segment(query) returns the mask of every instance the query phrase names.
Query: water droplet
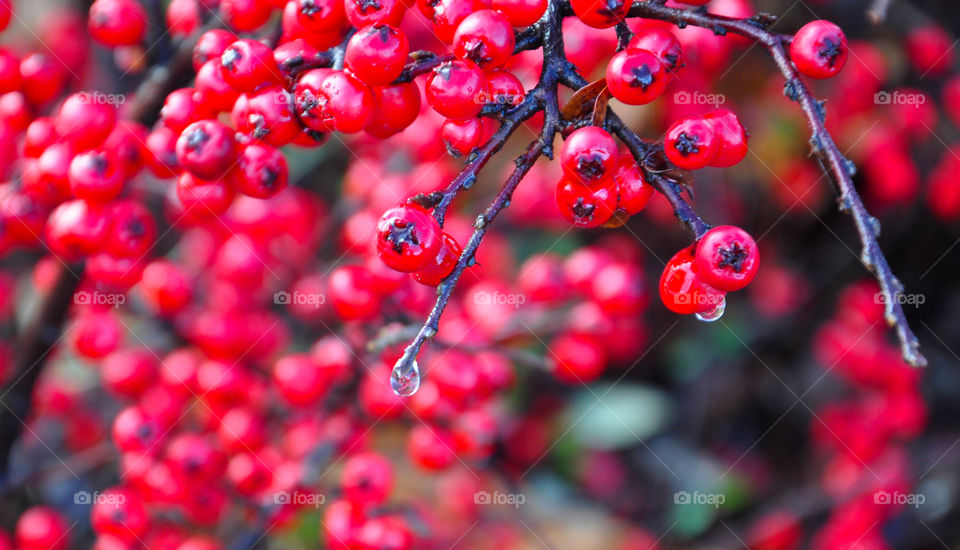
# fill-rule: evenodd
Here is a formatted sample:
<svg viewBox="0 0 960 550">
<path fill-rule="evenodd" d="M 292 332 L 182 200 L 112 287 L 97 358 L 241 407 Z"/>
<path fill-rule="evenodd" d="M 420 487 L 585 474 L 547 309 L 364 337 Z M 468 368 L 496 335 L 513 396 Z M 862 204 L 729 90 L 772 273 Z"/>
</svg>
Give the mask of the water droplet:
<svg viewBox="0 0 960 550">
<path fill-rule="evenodd" d="M 410 396 L 418 391 L 420 384 L 420 380 L 419 365 L 415 359 L 408 362 L 401 358 L 394 367 L 392 371 L 390 381 L 391 387 L 395 394 L 402 396 Z"/>
<path fill-rule="evenodd" d="M 725 297 L 721 297 L 721 300 L 714 309 L 701 313 L 696 313 L 697 319 L 704 322 L 713 322 L 720 319 L 723 315 L 725 311 Z"/>
</svg>

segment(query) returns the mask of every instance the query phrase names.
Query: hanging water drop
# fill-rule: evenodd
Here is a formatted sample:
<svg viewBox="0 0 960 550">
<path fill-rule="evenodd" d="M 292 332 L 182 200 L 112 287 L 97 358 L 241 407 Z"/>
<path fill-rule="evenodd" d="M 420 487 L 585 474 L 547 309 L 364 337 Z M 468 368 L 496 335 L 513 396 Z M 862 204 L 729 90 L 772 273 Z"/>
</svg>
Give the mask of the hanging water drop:
<svg viewBox="0 0 960 550">
<path fill-rule="evenodd" d="M 695 314 L 698 320 L 705 322 L 713 322 L 720 319 L 723 315 L 725 311 L 725 297 L 721 297 L 720 301 L 714 309 L 704 312 Z"/>
<path fill-rule="evenodd" d="M 402 396 L 410 396 L 418 391 L 420 384 L 420 379 L 419 366 L 416 360 L 406 361 L 402 357 L 392 369 L 390 381 L 391 387 L 395 394 Z"/>
</svg>

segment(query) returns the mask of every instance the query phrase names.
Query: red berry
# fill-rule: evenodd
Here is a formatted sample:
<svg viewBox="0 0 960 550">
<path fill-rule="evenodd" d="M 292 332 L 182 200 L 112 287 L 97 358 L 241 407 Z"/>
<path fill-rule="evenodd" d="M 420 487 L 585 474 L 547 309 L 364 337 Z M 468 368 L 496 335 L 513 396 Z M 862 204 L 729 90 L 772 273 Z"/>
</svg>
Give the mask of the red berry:
<svg viewBox="0 0 960 550">
<path fill-rule="evenodd" d="M 431 264 L 413 273 L 413 278 L 422 284 L 430 286 L 438 286 L 442 280 L 451 274 L 458 261 L 462 251 L 461 247 L 454 238 L 446 234 L 443 234 L 441 247 L 436 257 Z"/>
<path fill-rule="evenodd" d="M 97 493 L 97 498 L 93 505 L 91 513 L 91 524 L 94 531 L 99 535 L 112 535 L 129 542 L 135 542 L 141 540 L 146 534 L 150 526 L 150 519 L 141 496 L 133 491 L 120 488 L 110 488 L 102 492 Z"/>
<path fill-rule="evenodd" d="M 602 29 L 612 27 L 625 18 L 631 6 L 630 2 L 623 0 L 571 0 L 571 5 L 574 12 L 581 21 L 591 27 Z"/>
<path fill-rule="evenodd" d="M 19 90 L 22 82 L 20 71 L 20 60 L 14 53 L 5 48 L 0 48 L 0 94 L 6 93 Z"/>
<path fill-rule="evenodd" d="M 97 0 L 90 5 L 88 24 L 88 28 L 92 38 L 109 47 L 138 44 L 143 38 L 146 30 L 147 16 L 145 9 L 135 0 Z"/>
<path fill-rule="evenodd" d="M 177 197 L 185 211 L 200 217 L 208 217 L 220 215 L 232 204 L 235 194 L 233 187 L 224 179 L 208 180 L 201 179 L 188 172 L 183 172 L 178 179 L 176 189 Z"/>
<path fill-rule="evenodd" d="M 405 35 L 394 27 L 383 24 L 375 24 L 360 29 L 350 38 L 345 51 L 345 66 L 362 82 L 371 86 L 387 85 L 397 79 L 403 70 L 409 51 L 409 46 Z"/>
<path fill-rule="evenodd" d="M 696 270 L 701 280 L 717 289 L 725 291 L 733 291 L 742 289 L 752 281 L 759 267 L 759 251 L 753 238 L 744 230 L 734 226 L 717 226 L 706 233 L 700 240 L 696 249 Z"/>
<path fill-rule="evenodd" d="M 526 27 L 531 25 L 538 21 L 546 11 L 548 0 L 492 0 L 492 7 L 506 16 L 512 26 L 517 27 Z"/>
<path fill-rule="evenodd" d="M 614 171 L 617 162 L 618 152 L 616 143 L 611 135 L 600 127 L 588 126 L 576 130 L 570 134 L 564 142 L 560 150 L 559 159 L 565 176 L 574 182 L 589 186 L 598 185 L 606 186 Z"/>
<path fill-rule="evenodd" d="M 411 550 L 414 545 L 413 536 L 401 517 L 380 516 L 368 519 L 358 531 L 356 537 L 356 550 Z"/>
<path fill-rule="evenodd" d="M 225 50 L 238 39 L 231 31 L 223 29 L 213 29 L 207 31 L 202 34 L 193 48 L 192 53 L 192 61 L 194 70 L 197 71 L 207 62 L 211 60 L 218 60 Z"/>
<path fill-rule="evenodd" d="M 459 58 L 469 60 L 483 67 L 490 68 L 500 67 L 508 61 L 513 54 L 515 43 L 515 36 L 513 28 L 508 19 L 499 12 L 487 9 L 474 12 L 466 17 L 458 26 L 453 40 L 454 54 Z"/>
<path fill-rule="evenodd" d="M 359 28 L 374 24 L 380 24 L 400 27 L 407 5 L 403 0 L 344 0 L 346 16 L 354 27 Z"/>
<path fill-rule="evenodd" d="M 234 182 L 238 191 L 246 195 L 258 198 L 268 198 L 285 189 L 288 182 L 288 170 L 286 158 L 280 150 L 272 146 L 255 143 L 251 143 L 243 148 L 235 174 Z"/>
<path fill-rule="evenodd" d="M 629 48 L 616 53 L 606 68 L 606 82 L 611 94 L 617 99 L 629 105 L 643 105 L 651 102 L 662 94 L 668 81 L 664 66 L 655 55 L 645 50 Z"/>
<path fill-rule="evenodd" d="M 181 168 L 176 152 L 176 144 L 179 134 L 166 127 L 157 127 L 147 136 L 145 143 L 148 153 L 145 160 L 147 165 L 156 177 L 167 178 L 175 176 Z"/>
<path fill-rule="evenodd" d="M 309 407 L 317 404 L 330 388 L 333 382 L 328 372 L 312 361 L 309 355 L 303 354 L 285 356 L 277 360 L 272 369 L 272 380 L 283 400 L 296 407 Z"/>
<path fill-rule="evenodd" d="M 448 431 L 439 427 L 431 427 L 421 423 L 410 430 L 408 442 L 408 451 L 414 463 L 428 470 L 443 470 L 453 465 L 456 460 L 456 455 L 453 449 L 454 443 L 452 437 Z"/>
<path fill-rule="evenodd" d="M 598 378 L 606 368 L 607 360 L 606 352 L 603 342 L 591 335 L 575 333 L 558 335 L 549 346 L 555 366 L 552 374 L 559 380 L 569 384 L 585 384 Z"/>
<path fill-rule="evenodd" d="M 929 74 L 939 75 L 949 71 L 954 63 L 954 41 L 950 34 L 939 25 L 934 23 L 919 26 L 909 31 L 904 42 L 904 49 L 911 64 L 916 72 L 921 73 L 921 78 Z"/>
<path fill-rule="evenodd" d="M 209 119 L 192 123 L 184 129 L 176 143 L 176 153 L 179 164 L 197 178 L 212 180 L 224 176 L 233 166 L 237 157 L 237 149 L 232 130 L 217 120 Z"/>
<path fill-rule="evenodd" d="M 190 35 L 202 25 L 203 19 L 200 2 L 197 0 L 171 0 L 167 6 L 165 16 L 168 31 L 173 38 L 184 38 Z"/>
<path fill-rule="evenodd" d="M 441 135 L 448 152 L 454 156 L 467 155 L 474 149 L 478 147 L 482 144 L 483 133 L 483 121 L 478 118 L 468 118 L 470 119 L 459 120 L 447 119 L 443 124 L 441 128 Z"/>
<path fill-rule="evenodd" d="M 68 74 L 60 63 L 41 53 L 34 52 L 26 56 L 21 60 L 20 69 L 22 80 L 22 91 L 29 101 L 35 105 L 46 103 L 60 94 L 68 78 Z"/>
<path fill-rule="evenodd" d="M 363 129 L 371 119 L 374 109 L 374 99 L 371 90 L 355 77 L 345 72 L 328 69 L 315 69 L 305 73 L 296 85 L 294 93 L 296 112 L 304 124 L 317 131 L 324 132 L 335 130 L 345 133 L 356 133 Z"/>
<path fill-rule="evenodd" d="M 55 129 L 55 125 L 53 119 L 49 117 L 38 117 L 27 127 L 24 139 L 24 147 L 23 154 L 27 157 L 37 158 L 43 153 L 46 148 L 56 142 L 58 137 Z"/>
<path fill-rule="evenodd" d="M 139 258 L 146 253 L 153 244 L 156 236 L 156 226 L 153 216 L 147 208 L 138 202 L 130 199 L 123 199 L 109 204 L 109 215 L 112 221 L 111 230 L 104 248 L 105 252 L 120 258 Z"/>
<path fill-rule="evenodd" d="M 77 155 L 72 159 L 69 169 L 69 179 L 71 192 L 77 198 L 103 202 L 109 201 L 119 195 L 123 188 L 126 175 L 122 165 L 114 155 L 102 150 L 91 150 Z"/>
<path fill-rule="evenodd" d="M 220 0 L 219 12 L 224 21 L 232 28 L 242 32 L 254 31 L 265 23 L 271 17 L 273 5 L 267 0 Z"/>
<path fill-rule="evenodd" d="M 621 156 L 618 160 L 614 177 L 617 193 L 617 207 L 623 209 L 627 214 L 632 215 L 636 214 L 642 210 L 654 193 L 654 188 L 645 179 L 635 160 L 628 156 Z"/>
<path fill-rule="evenodd" d="M 65 550 L 70 546 L 69 531 L 69 526 L 59 513 L 52 508 L 36 506 L 28 509 L 22 513 L 16 523 L 14 534 L 17 550 Z"/>
<path fill-rule="evenodd" d="M 703 282 L 699 276 L 695 264 L 694 247 L 690 246 L 681 250 L 669 260 L 662 273 L 659 285 L 661 300 L 668 309 L 676 313 L 682 314 L 703 313 L 714 309 L 723 303 L 725 293 Z"/>
<path fill-rule="evenodd" d="M 486 72 L 487 79 L 489 84 L 489 102 L 494 104 L 515 106 L 521 104 L 524 98 L 525 92 L 523 86 L 519 79 L 512 73 L 503 69 L 494 69 Z"/>
<path fill-rule="evenodd" d="M 231 119 L 237 131 L 276 147 L 288 144 L 300 135 L 303 128 L 294 110 L 294 96 L 279 85 L 268 85 L 254 93 L 241 95 L 234 104 L 231 113 Z"/>
<path fill-rule="evenodd" d="M 393 469 L 389 461 L 381 455 L 373 453 L 361 453 L 351 457 L 345 462 L 341 479 L 341 486 L 345 498 L 354 503 L 363 506 L 383 504 L 393 488 Z"/>
<path fill-rule="evenodd" d="M 341 30 L 346 22 L 346 17 L 343 0 L 295 0 L 297 8 L 296 15 L 299 22 L 307 31 L 315 33 L 327 33 Z"/>
<path fill-rule="evenodd" d="M 442 64 L 433 71 L 427 80 L 426 95 L 428 103 L 439 113 L 445 117 L 460 120 L 476 116 L 483 107 L 483 100 L 488 97 L 488 84 L 484 72 L 474 62 L 467 60 L 454 60 Z"/>
<path fill-rule="evenodd" d="M 192 297 L 192 285 L 186 274 L 181 268 L 172 262 L 165 260 L 157 260 L 145 266 L 140 283 L 140 290 L 146 303 L 163 317 L 180 311 L 189 303 Z M 168 360 L 163 363 L 166 369 L 175 363 Z"/>
<path fill-rule="evenodd" d="M 337 269 L 332 272 L 329 279 L 329 298 L 337 315 L 345 320 L 370 319 L 376 316 L 379 312 L 382 297 L 376 292 L 375 282 L 371 274 L 361 266 L 349 265 Z M 382 386 L 390 395 L 395 397 L 386 385 L 386 380 L 379 380 L 375 383 Z"/>
<path fill-rule="evenodd" d="M 195 82 L 196 89 L 201 95 L 204 106 L 218 112 L 222 112 L 231 110 L 240 93 L 228 84 L 224 78 L 219 59 L 210 59 L 197 72 Z M 203 115 L 196 118 L 207 118 Z"/>
<path fill-rule="evenodd" d="M 417 0 L 417 5 L 420 10 L 432 23 L 432 29 L 435 35 L 443 42 L 448 44 L 452 42 L 456 29 L 463 20 L 472 13 L 490 7 L 490 0 Z"/>
<path fill-rule="evenodd" d="M 45 149 L 35 163 L 28 164 L 24 170 L 22 183 L 24 193 L 41 203 L 53 205 L 71 197 L 69 185 L 69 167 L 73 156 L 68 145 L 64 143 L 55 143 Z"/>
<path fill-rule="evenodd" d="M 180 88 L 169 93 L 165 99 L 159 114 L 161 123 L 178 134 L 191 123 L 204 119 L 213 118 L 216 114 L 206 105 L 205 95 L 193 88 Z"/>
<path fill-rule="evenodd" d="M 795 35 L 790 46 L 790 57 L 799 71 L 808 77 L 822 79 L 834 76 L 842 69 L 846 61 L 848 49 L 846 37 L 841 29 L 833 23 L 825 20 L 815 20 L 804 25 Z"/>
<path fill-rule="evenodd" d="M 377 250 L 380 257 L 386 265 L 397 271 L 412 272 L 425 268 L 436 258 L 441 247 L 441 230 L 435 218 L 419 206 L 409 204 L 393 208 L 384 213 L 377 225 Z"/>
<path fill-rule="evenodd" d="M 669 160 L 679 168 L 690 170 L 700 169 L 714 162 L 720 149 L 719 142 L 713 124 L 701 118 L 685 118 L 675 122 L 667 131 L 664 141 L 665 152 Z"/>
<path fill-rule="evenodd" d="M 75 260 L 102 250 L 110 228 L 110 221 L 107 209 L 103 205 L 78 199 L 62 203 L 50 213 L 46 227 L 46 239 L 53 252 L 69 260 Z"/>
<path fill-rule="evenodd" d="M 282 74 L 274 59 L 272 49 L 261 42 L 250 39 L 239 39 L 226 48 L 220 58 L 224 79 L 229 85 L 241 92 L 252 92 L 264 85 L 282 81 Z"/>
<path fill-rule="evenodd" d="M 569 222 L 578 227 L 590 228 L 599 226 L 607 222 L 613 214 L 617 205 L 617 197 L 615 185 L 612 179 L 605 180 L 605 183 L 591 187 L 587 187 L 563 177 L 556 188 L 556 202 L 562 216 Z"/>
<path fill-rule="evenodd" d="M 711 124 L 719 143 L 719 149 L 716 157 L 709 165 L 717 167 L 727 167 L 735 165 L 745 158 L 748 151 L 746 131 L 735 114 L 727 109 L 718 109 L 703 115 L 703 118 Z"/>
<path fill-rule="evenodd" d="M 55 119 L 55 126 L 58 134 L 62 140 L 70 143 L 80 150 L 88 149 L 100 145 L 112 131 L 116 122 L 116 108 L 112 105 L 98 101 L 98 94 L 76 93 L 67 98 L 61 106 Z"/>
<path fill-rule="evenodd" d="M 33 117 L 32 109 L 25 95 L 18 91 L 4 94 L 0 97 L 0 124 L 5 128 L 17 133 L 24 131 L 29 125 Z"/>
<path fill-rule="evenodd" d="M 420 112 L 421 102 L 421 93 L 416 83 L 408 82 L 400 84 L 376 87 L 372 89 L 374 100 L 374 113 L 365 130 L 372 135 L 382 139 L 401 131 L 411 125 L 417 118 Z"/>
<path fill-rule="evenodd" d="M 661 60 L 668 72 L 674 73 L 684 66 L 681 43 L 670 30 L 658 27 L 644 27 L 637 32 L 628 44 L 628 48 L 645 50 L 650 52 Z"/>
</svg>

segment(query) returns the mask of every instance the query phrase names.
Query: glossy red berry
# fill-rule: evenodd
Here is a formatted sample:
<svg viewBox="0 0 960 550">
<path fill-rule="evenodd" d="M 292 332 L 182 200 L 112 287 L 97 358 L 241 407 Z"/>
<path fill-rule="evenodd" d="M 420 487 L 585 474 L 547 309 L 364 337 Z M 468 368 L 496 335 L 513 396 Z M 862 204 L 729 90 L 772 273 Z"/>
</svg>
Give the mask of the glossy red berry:
<svg viewBox="0 0 960 550">
<path fill-rule="evenodd" d="M 122 199 L 109 204 L 109 215 L 111 219 L 111 229 L 103 251 L 120 258 L 140 258 L 153 246 L 156 235 L 156 224 L 152 215 L 148 209 L 137 201 L 130 199 Z"/>
<path fill-rule="evenodd" d="M 141 540 L 145 537 L 150 526 L 150 519 L 145 505 L 141 496 L 133 491 L 121 488 L 110 488 L 97 494 L 97 500 L 93 504 L 91 512 L 91 524 L 95 532 L 100 535 L 111 535 L 132 543 Z"/>
<path fill-rule="evenodd" d="M 27 127 L 24 139 L 23 152 L 24 156 L 35 158 L 40 156 L 46 148 L 56 142 L 58 137 L 55 128 L 54 120 L 49 117 L 38 117 Z"/>
<path fill-rule="evenodd" d="M 644 208 L 654 193 L 654 188 L 647 182 L 635 160 L 628 156 L 621 156 L 618 160 L 614 178 L 617 194 L 617 207 L 623 209 L 627 214 L 632 215 L 636 214 Z"/>
<path fill-rule="evenodd" d="M 374 111 L 365 131 L 378 138 L 385 138 L 403 130 L 412 124 L 420 113 L 421 101 L 421 93 L 416 83 L 410 82 L 393 85 L 374 87 L 372 91 L 374 99 Z"/>
<path fill-rule="evenodd" d="M 661 95 L 666 87 L 668 80 L 664 66 L 654 54 L 645 50 L 629 48 L 616 53 L 606 68 L 606 83 L 613 97 L 629 105 L 643 105 L 651 102 Z"/>
<path fill-rule="evenodd" d="M 445 278 L 451 274 L 457 263 L 462 252 L 462 248 L 453 237 L 443 233 L 441 247 L 436 257 L 431 264 L 413 273 L 413 278 L 420 283 L 429 286 L 438 286 Z"/>
<path fill-rule="evenodd" d="M 161 123 L 179 134 L 188 125 L 199 120 L 212 118 L 216 115 L 213 110 L 209 108 L 204 94 L 193 88 L 181 88 L 168 93 L 159 114 Z"/>
<path fill-rule="evenodd" d="M 91 37 L 109 47 L 137 44 L 142 40 L 145 34 L 147 19 L 146 11 L 136 0 L 97 0 L 90 6 L 88 22 L 88 27 Z"/>
<path fill-rule="evenodd" d="M 165 127 L 158 127 L 148 134 L 145 144 L 148 153 L 145 160 L 147 165 L 156 177 L 169 178 L 175 176 L 181 168 L 176 152 L 176 144 L 179 133 Z"/>
<path fill-rule="evenodd" d="M 569 135 L 561 147 L 559 158 L 565 176 L 572 181 L 584 185 L 606 185 L 607 180 L 612 176 L 616 166 L 618 155 L 618 151 L 616 143 L 610 134 L 601 128 L 593 126 L 588 126 L 576 130 Z"/>
<path fill-rule="evenodd" d="M 116 109 L 113 105 L 99 99 L 101 94 L 78 93 L 72 95 L 65 100 L 57 114 L 55 120 L 56 131 L 62 140 L 70 143 L 80 150 L 91 148 L 100 145 L 113 130 L 116 120 Z"/>
<path fill-rule="evenodd" d="M 253 143 L 244 147 L 240 155 L 234 178 L 234 182 L 238 191 L 246 195 L 258 198 L 269 198 L 286 188 L 288 181 L 288 168 L 285 155 L 277 148 L 263 144 Z"/>
<path fill-rule="evenodd" d="M 512 73 L 503 69 L 488 70 L 486 74 L 489 86 L 489 103 L 514 106 L 519 105 L 523 100 L 525 96 L 525 92 L 522 84 L 518 78 Z"/>
<path fill-rule="evenodd" d="M 376 505 L 385 502 L 393 487 L 393 468 L 389 461 L 381 455 L 373 453 L 362 453 L 353 456 L 346 460 L 341 479 L 341 487 L 345 498 L 351 502 L 363 506 Z"/>
<path fill-rule="evenodd" d="M 297 20 L 306 30 L 316 33 L 327 33 L 342 29 L 346 22 L 346 17 L 343 0 L 294 0 L 297 6 Z"/>
<path fill-rule="evenodd" d="M 531 25 L 538 21 L 546 11 L 548 0 L 492 0 L 492 7 L 506 16 L 512 26 L 517 27 L 526 27 Z"/>
<path fill-rule="evenodd" d="M 752 281 L 759 267 L 759 251 L 754 239 L 743 229 L 733 226 L 717 226 L 710 230 L 700 239 L 696 249 L 696 269 L 702 281 L 718 289 L 725 291 L 734 291 L 742 289 Z"/>
<path fill-rule="evenodd" d="M 411 3 L 406 3 L 402 0 L 344 0 L 345 13 L 349 21 L 354 27 L 359 28 L 374 24 L 389 25 L 395 27 L 400 27 L 406 8 Z"/>
<path fill-rule="evenodd" d="M 445 429 L 438 427 L 432 427 L 421 423 L 410 430 L 408 442 L 408 451 L 414 463 L 428 470 L 442 470 L 452 466 L 457 459 L 453 448 L 454 444 L 451 434 Z"/>
<path fill-rule="evenodd" d="M 444 43 L 451 43 L 458 25 L 470 14 L 490 7 L 490 2 L 486 0 L 416 0 L 417 5 L 423 15 L 431 21 L 434 34 Z"/>
<path fill-rule="evenodd" d="M 684 66 L 682 47 L 679 41 L 671 31 L 663 28 L 650 26 L 639 29 L 628 44 L 628 48 L 645 50 L 650 52 L 660 59 L 669 73 L 674 73 Z"/>
<path fill-rule="evenodd" d="M 68 78 L 68 74 L 59 62 L 42 53 L 35 52 L 25 56 L 21 61 L 20 70 L 22 81 L 22 91 L 31 103 L 38 105 L 45 103 L 58 96 L 61 92 Z"/>
<path fill-rule="evenodd" d="M 472 61 L 466 60 L 456 60 L 444 63 L 437 67 L 427 80 L 426 95 L 428 102 L 437 112 L 446 117 L 460 120 L 476 116 L 482 108 L 484 101 L 489 95 L 486 77 L 482 69 Z"/>
<path fill-rule="evenodd" d="M 408 204 L 393 208 L 384 213 L 377 225 L 377 250 L 380 257 L 386 265 L 397 271 L 406 272 L 413 272 L 427 267 L 437 256 L 441 247 L 441 230 L 435 218 L 419 206 Z"/>
<path fill-rule="evenodd" d="M 804 25 L 795 35 L 790 46 L 790 57 L 799 71 L 803 74 L 812 78 L 822 79 L 834 76 L 842 69 L 846 61 L 848 51 L 847 40 L 842 30 L 834 23 L 824 20 L 815 20 Z"/>
<path fill-rule="evenodd" d="M 348 265 L 336 269 L 330 274 L 328 291 L 330 302 L 338 316 L 346 320 L 370 319 L 378 314 L 381 303 L 381 296 L 377 293 L 375 282 L 370 272 L 360 266 Z M 386 384 L 386 380 L 381 381 L 377 380 L 377 384 Z M 383 385 L 389 395 L 393 396 L 392 392 Z"/>
<path fill-rule="evenodd" d="M 369 88 L 355 77 L 345 72 L 326 69 L 315 69 L 304 74 L 296 85 L 294 93 L 296 112 L 304 124 L 313 129 L 322 132 L 335 130 L 345 133 L 355 133 L 360 131 L 370 122 L 374 109 L 374 98 Z"/>
<path fill-rule="evenodd" d="M 176 143 L 176 153 L 179 164 L 185 169 L 198 178 L 211 180 L 224 176 L 233 166 L 237 157 L 237 149 L 232 130 L 221 122 L 211 119 L 192 123 L 184 129 Z"/>
<path fill-rule="evenodd" d="M 268 21 L 273 11 L 273 6 L 269 0 L 220 0 L 219 7 L 219 12 L 224 21 L 232 28 L 242 32 L 254 31 Z"/>
<path fill-rule="evenodd" d="M 669 160 L 679 168 L 691 170 L 699 169 L 707 166 L 714 162 L 720 149 L 719 142 L 712 124 L 700 117 L 679 119 L 668 129 L 664 141 L 664 149 Z"/>
<path fill-rule="evenodd" d="M 14 53 L 5 48 L 0 48 L 0 94 L 6 93 L 19 90 L 22 82 L 22 78 L 20 72 L 20 60 Z"/>
<path fill-rule="evenodd" d="M 453 40 L 454 54 L 459 58 L 469 60 L 485 68 L 494 68 L 499 67 L 506 63 L 513 54 L 515 43 L 515 36 L 513 28 L 507 17 L 499 12 L 490 9 L 477 11 L 467 16 L 458 26 Z"/>
<path fill-rule="evenodd" d="M 299 136 L 303 128 L 294 110 L 294 96 L 279 85 L 268 85 L 254 93 L 241 95 L 234 103 L 231 113 L 231 119 L 237 131 L 276 147 L 288 144 Z"/>
<path fill-rule="evenodd" d="M 265 85 L 280 82 L 282 78 L 282 74 L 274 59 L 272 49 L 261 42 L 251 39 L 239 39 L 226 48 L 220 58 L 224 79 L 229 85 L 241 92 L 252 92 Z"/>
<path fill-rule="evenodd" d="M 238 39 L 231 31 L 223 29 L 211 29 L 202 34 L 195 45 L 192 51 L 192 61 L 194 70 L 197 71 L 206 63 L 211 60 L 218 60 L 225 50 Z"/>
<path fill-rule="evenodd" d="M 483 136 L 483 123 L 481 119 L 477 118 L 468 118 L 470 119 L 459 120 L 447 119 L 441 127 L 441 135 L 448 152 L 454 156 L 468 155 L 474 149 L 481 145 Z"/>
<path fill-rule="evenodd" d="M 109 201 L 119 195 L 123 188 L 126 175 L 123 167 L 115 155 L 104 150 L 92 150 L 76 155 L 71 162 L 68 174 L 72 194 L 77 198 L 103 202 Z"/>
<path fill-rule="evenodd" d="M 345 51 L 345 66 L 362 82 L 371 86 L 379 86 L 389 84 L 398 78 L 403 70 L 409 51 L 409 46 L 405 35 L 394 27 L 383 24 L 375 24 L 360 29 L 350 38 Z"/>
<path fill-rule="evenodd" d="M 52 508 L 36 506 L 28 509 L 21 514 L 17 521 L 14 533 L 15 544 L 18 550 L 66 550 L 70 545 L 69 526 L 60 514 Z"/>
<path fill-rule="evenodd" d="M 717 167 L 728 167 L 736 164 L 744 159 L 748 151 L 746 132 L 738 117 L 731 111 L 727 109 L 719 109 L 707 113 L 702 117 L 712 125 L 719 144 L 719 149 L 716 156 L 710 165 Z"/>
<path fill-rule="evenodd" d="M 203 19 L 202 9 L 199 0 L 170 0 L 166 7 L 165 20 L 169 34 L 175 38 L 183 38 L 188 36 L 198 29 L 202 25 Z"/>
<path fill-rule="evenodd" d="M 612 179 L 605 180 L 604 183 L 588 187 L 563 177 L 556 188 L 556 202 L 562 216 L 569 222 L 578 227 L 590 228 L 599 226 L 607 222 L 612 216 L 617 206 L 617 197 L 615 185 Z"/>
<path fill-rule="evenodd" d="M 703 313 L 715 309 L 723 303 L 725 293 L 705 283 L 698 274 L 695 263 L 694 247 L 690 246 L 681 250 L 668 261 L 661 276 L 659 286 L 661 299 L 666 308 L 676 313 L 683 314 Z"/>
<path fill-rule="evenodd" d="M 571 5 L 574 12 L 581 21 L 591 27 L 602 29 L 612 27 L 625 18 L 630 8 L 631 3 L 625 0 L 571 0 Z"/>
<path fill-rule="evenodd" d="M 307 407 L 316 405 L 332 385 L 333 381 L 328 372 L 312 361 L 309 355 L 303 354 L 296 354 L 282 357 L 275 362 L 272 371 L 272 379 L 282 399 L 289 404 L 298 407 Z"/>
<path fill-rule="evenodd" d="M 192 285 L 186 273 L 177 265 L 167 260 L 156 260 L 145 267 L 141 279 L 139 288 L 146 303 L 155 311 L 164 316 L 179 312 L 189 303 L 192 297 Z M 170 367 L 174 363 L 165 360 L 164 367 Z"/>
</svg>

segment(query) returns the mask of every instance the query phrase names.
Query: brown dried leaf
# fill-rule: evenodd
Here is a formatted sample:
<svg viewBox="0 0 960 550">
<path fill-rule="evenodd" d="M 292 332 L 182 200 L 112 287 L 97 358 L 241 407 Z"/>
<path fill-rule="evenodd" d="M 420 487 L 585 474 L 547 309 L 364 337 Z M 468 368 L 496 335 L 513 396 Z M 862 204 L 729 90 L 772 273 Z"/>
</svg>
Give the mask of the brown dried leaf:
<svg viewBox="0 0 960 550">
<path fill-rule="evenodd" d="M 605 79 L 601 78 L 576 91 L 570 99 L 561 110 L 562 117 L 566 120 L 571 121 L 591 115 L 595 107 L 597 99 L 606 88 L 606 83 Z"/>
</svg>

